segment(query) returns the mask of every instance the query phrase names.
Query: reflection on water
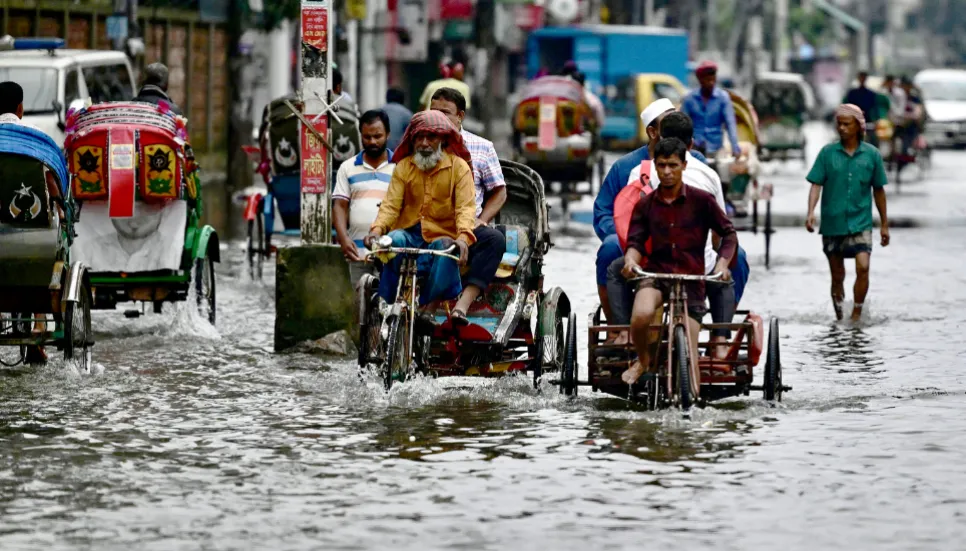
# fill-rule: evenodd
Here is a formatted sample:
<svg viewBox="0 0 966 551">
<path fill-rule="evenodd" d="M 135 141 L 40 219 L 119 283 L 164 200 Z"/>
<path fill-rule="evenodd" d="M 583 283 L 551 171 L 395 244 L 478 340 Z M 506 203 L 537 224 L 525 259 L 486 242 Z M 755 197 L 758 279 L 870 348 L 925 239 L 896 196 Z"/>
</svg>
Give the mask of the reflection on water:
<svg viewBox="0 0 966 551">
<path fill-rule="evenodd" d="M 862 327 L 833 324 L 824 331 L 813 337 L 815 363 L 825 369 L 829 369 L 844 373 L 866 372 L 874 374 L 883 372 L 884 361 L 876 351 L 877 344 L 873 338 L 869 336 Z"/>
</svg>

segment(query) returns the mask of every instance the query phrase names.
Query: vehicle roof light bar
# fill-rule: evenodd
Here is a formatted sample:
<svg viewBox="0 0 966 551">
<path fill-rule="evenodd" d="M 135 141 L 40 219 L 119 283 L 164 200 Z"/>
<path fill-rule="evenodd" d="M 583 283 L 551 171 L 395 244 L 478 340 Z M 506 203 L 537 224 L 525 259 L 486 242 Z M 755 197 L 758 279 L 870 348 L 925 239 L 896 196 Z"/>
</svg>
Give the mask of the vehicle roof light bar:
<svg viewBox="0 0 966 551">
<path fill-rule="evenodd" d="M 49 51 L 64 48 L 65 44 L 65 40 L 61 38 L 14 38 L 11 36 L 7 35 L 0 38 L 0 51 L 21 50 L 45 50 Z"/>
</svg>

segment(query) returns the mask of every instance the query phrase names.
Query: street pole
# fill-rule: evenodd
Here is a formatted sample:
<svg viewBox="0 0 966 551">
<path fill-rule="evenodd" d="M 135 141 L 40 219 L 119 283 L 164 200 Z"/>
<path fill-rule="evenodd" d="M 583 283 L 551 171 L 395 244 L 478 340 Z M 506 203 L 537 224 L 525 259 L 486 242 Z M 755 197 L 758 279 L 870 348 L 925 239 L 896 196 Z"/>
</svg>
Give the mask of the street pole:
<svg viewBox="0 0 966 551">
<path fill-rule="evenodd" d="M 786 48 L 786 44 L 788 24 L 788 0 L 776 0 L 775 9 L 775 29 L 774 36 L 775 38 L 773 60 L 773 66 L 776 71 L 787 72 L 789 68 L 788 52 Z"/>
<path fill-rule="evenodd" d="M 308 63 L 304 58 L 301 65 L 302 81 L 300 96 L 303 102 L 305 117 L 314 124 L 322 136 L 327 136 L 327 104 L 338 99 L 328 97 L 332 72 L 331 61 L 334 56 L 333 46 L 334 12 L 328 0 L 302 0 L 301 9 L 303 57 L 307 49 L 312 52 Z M 301 160 L 301 240 L 303 245 L 314 244 L 323 244 L 331 242 L 331 213 L 330 209 L 331 187 L 329 180 L 331 153 L 303 123 L 300 128 Z"/>
<path fill-rule="evenodd" d="M 644 9 L 643 21 L 641 22 L 645 25 L 654 25 L 654 14 L 655 10 L 654 5 L 654 0 L 645 0 Z"/>
<path fill-rule="evenodd" d="M 229 11 L 228 28 L 228 89 L 230 97 L 228 125 L 227 178 L 225 192 L 229 198 L 234 190 L 244 188 L 252 178 L 250 162 L 241 147 L 250 143 L 252 130 L 251 115 L 246 107 L 244 74 L 247 61 L 241 51 L 242 38 L 245 31 L 246 0 L 232 0 Z M 191 79 L 190 68 L 185 76 Z"/>
<path fill-rule="evenodd" d="M 497 49 L 495 33 L 495 0 L 479 0 L 477 4 L 477 15 L 480 19 L 479 24 L 478 48 L 488 53 L 487 67 L 484 74 L 488 77 L 497 55 Z M 482 93 L 481 117 L 484 125 L 484 136 L 493 137 L 493 129 L 496 95 L 489 93 Z M 488 88 L 488 86 L 477 87 L 479 88 Z"/>
</svg>

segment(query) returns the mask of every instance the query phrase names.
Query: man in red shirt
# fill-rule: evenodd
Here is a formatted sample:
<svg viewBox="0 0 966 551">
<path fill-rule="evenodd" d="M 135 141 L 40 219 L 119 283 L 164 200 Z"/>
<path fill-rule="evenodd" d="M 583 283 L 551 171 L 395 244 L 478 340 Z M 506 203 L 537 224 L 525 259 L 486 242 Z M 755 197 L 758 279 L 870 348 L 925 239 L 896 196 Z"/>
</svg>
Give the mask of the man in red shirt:
<svg viewBox="0 0 966 551">
<path fill-rule="evenodd" d="M 714 272 L 723 274 L 724 282 L 732 278 L 728 267 L 737 250 L 738 242 L 736 230 L 711 193 L 683 184 L 683 173 L 687 165 L 687 146 L 675 137 L 660 140 L 654 151 L 654 166 L 661 184 L 656 190 L 638 202 L 633 211 L 627 242 L 623 274 L 628 280 L 637 277 L 633 271 L 641 265 L 646 242 L 651 238 L 651 251 L 646 260 L 644 268 L 653 273 L 705 275 L 704 253 L 709 234 L 712 230 L 722 238 Z M 651 337 L 649 328 L 655 316 L 669 297 L 670 285 L 662 281 L 642 280 L 638 287 L 631 319 L 632 340 L 638 352 L 638 360 L 621 377 L 626 383 L 633 384 L 651 367 L 649 352 Z M 700 321 L 706 312 L 704 283 L 694 282 L 686 285 L 691 341 L 691 357 L 696 359 Z M 692 373 L 692 381 L 698 381 L 698 373 Z"/>
</svg>

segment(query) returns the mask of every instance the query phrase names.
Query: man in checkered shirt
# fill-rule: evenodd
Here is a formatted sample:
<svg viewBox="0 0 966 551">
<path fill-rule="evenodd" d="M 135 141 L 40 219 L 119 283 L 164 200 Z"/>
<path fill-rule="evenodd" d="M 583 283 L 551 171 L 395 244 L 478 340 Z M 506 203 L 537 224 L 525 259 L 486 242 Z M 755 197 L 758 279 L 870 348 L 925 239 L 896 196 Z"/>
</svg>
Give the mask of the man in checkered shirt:
<svg viewBox="0 0 966 551">
<path fill-rule="evenodd" d="M 475 265 L 476 258 L 484 259 L 493 257 L 502 258 L 506 246 L 504 234 L 490 225 L 506 201 L 507 195 L 505 179 L 493 143 L 462 128 L 462 123 L 465 116 L 466 100 L 460 92 L 452 88 L 443 87 L 436 91 L 431 98 L 430 110 L 441 111 L 460 131 L 465 145 L 470 152 L 476 192 L 476 227 L 474 231 L 477 241 L 475 247 L 487 249 L 487 254 L 476 254 L 470 250 L 470 271 L 487 282 L 492 280 L 500 263 L 486 262 L 487 266 Z"/>
</svg>

